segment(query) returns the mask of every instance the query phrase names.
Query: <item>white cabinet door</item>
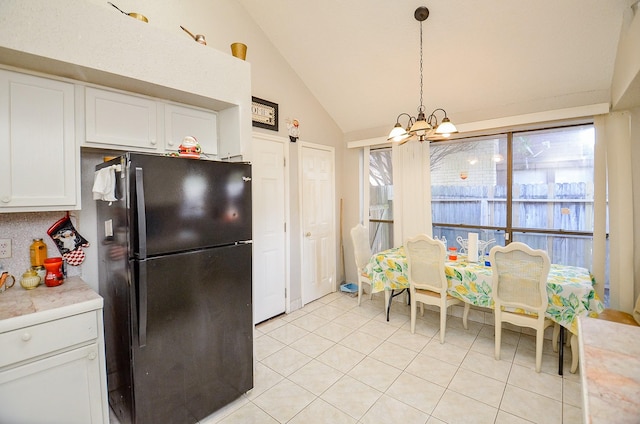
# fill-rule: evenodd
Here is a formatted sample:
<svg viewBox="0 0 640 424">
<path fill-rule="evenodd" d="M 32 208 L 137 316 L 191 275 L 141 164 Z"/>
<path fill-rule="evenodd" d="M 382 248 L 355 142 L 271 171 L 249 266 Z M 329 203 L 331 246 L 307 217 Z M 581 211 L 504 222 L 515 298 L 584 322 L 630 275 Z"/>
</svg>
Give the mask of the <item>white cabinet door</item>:
<svg viewBox="0 0 640 424">
<path fill-rule="evenodd" d="M 147 98 L 87 87 L 85 92 L 86 146 L 96 145 L 124 149 L 132 148 L 138 151 L 155 151 L 164 147 L 158 144 L 157 102 Z"/>
<path fill-rule="evenodd" d="M 192 136 L 196 138 L 200 145 L 204 154 L 211 158 L 217 155 L 217 116 L 215 112 L 198 109 L 171 104 L 165 104 L 165 146 L 168 151 L 177 151 L 185 136 Z"/>
<path fill-rule="evenodd" d="M 79 183 L 80 168 L 79 155 L 75 143 L 74 110 L 74 88 L 72 84 L 9 71 L 0 70 L 0 212 L 23 212 L 43 210 L 65 210 L 80 208 Z"/>
<path fill-rule="evenodd" d="M 0 422 L 6 423 L 45 424 L 55 422 L 69 424 L 103 423 L 103 394 L 101 386 L 99 352 L 97 343 L 86 346 L 23 365 L 0 373 Z"/>
</svg>

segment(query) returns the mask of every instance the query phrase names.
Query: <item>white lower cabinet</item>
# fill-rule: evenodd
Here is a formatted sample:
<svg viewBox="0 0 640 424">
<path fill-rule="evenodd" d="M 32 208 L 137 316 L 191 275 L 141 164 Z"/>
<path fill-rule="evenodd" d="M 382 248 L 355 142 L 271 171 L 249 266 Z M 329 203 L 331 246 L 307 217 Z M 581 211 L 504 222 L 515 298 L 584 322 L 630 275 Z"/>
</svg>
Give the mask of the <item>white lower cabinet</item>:
<svg viewBox="0 0 640 424">
<path fill-rule="evenodd" d="M 0 69 L 0 212 L 23 212 L 79 209 L 80 195 L 80 161 L 75 139 L 74 98 L 74 84 Z"/>
<path fill-rule="evenodd" d="M 101 309 L 11 330 L 0 334 L 0 345 L 3 351 L 0 367 L 0 423 L 25 424 L 87 424 L 108 423 L 102 314 Z"/>
<path fill-rule="evenodd" d="M 0 373 L 0 406 L 0 415 L 2 422 L 18 424 L 55 423 L 75 424 L 103 423 L 103 409 L 101 403 L 102 392 L 100 384 L 100 369 L 97 343 L 28 363 L 4 372 Z"/>
</svg>

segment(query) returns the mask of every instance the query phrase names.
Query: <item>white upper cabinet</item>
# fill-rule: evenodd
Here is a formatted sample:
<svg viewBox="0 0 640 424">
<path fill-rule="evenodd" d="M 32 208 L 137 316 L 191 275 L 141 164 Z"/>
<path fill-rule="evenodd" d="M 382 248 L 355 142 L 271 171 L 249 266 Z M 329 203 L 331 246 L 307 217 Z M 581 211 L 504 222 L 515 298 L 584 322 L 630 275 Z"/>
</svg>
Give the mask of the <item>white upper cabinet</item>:
<svg viewBox="0 0 640 424">
<path fill-rule="evenodd" d="M 184 136 L 195 136 L 207 158 L 215 158 L 218 150 L 217 123 L 217 112 L 168 102 L 139 95 L 90 87 L 85 87 L 85 117 L 86 137 L 83 146 L 116 149 L 144 152 L 177 152 Z"/>
<path fill-rule="evenodd" d="M 23 212 L 49 210 L 62 210 L 79 209 L 80 205 L 79 183 L 80 167 L 79 152 L 75 143 L 74 108 L 74 85 L 64 82 L 4 70 L 0 70 L 0 212 Z"/>
<path fill-rule="evenodd" d="M 165 146 L 168 151 L 177 151 L 185 136 L 192 136 L 196 138 L 200 145 L 204 154 L 209 158 L 213 159 L 217 154 L 217 114 L 214 112 L 172 104 L 165 104 Z"/>
<path fill-rule="evenodd" d="M 158 144 L 157 102 L 151 99 L 110 91 L 86 87 L 85 104 L 86 126 L 86 145 L 105 145 L 112 147 L 132 148 L 142 151 L 155 151 L 164 147 Z"/>
<path fill-rule="evenodd" d="M 0 0 L 1 10 L 9 10 L 11 18 L 2 21 L 0 44 L 0 65 L 20 68 L 75 80 L 81 85 L 104 87 L 116 93 L 135 93 L 148 100 L 166 99 L 165 104 L 176 103 L 215 112 L 217 116 L 218 157 L 251 160 L 251 63 L 234 57 L 226 51 L 205 47 L 188 39 L 179 30 L 169 31 L 156 25 L 145 24 L 133 19 L 123 19 L 122 15 L 109 10 L 104 2 L 65 0 L 28 2 L 28 8 L 23 0 Z M 113 141 L 119 134 L 100 134 L 99 120 L 96 134 L 80 138 L 82 146 L 100 147 L 126 150 Z M 152 123 L 135 120 L 136 133 L 132 136 L 135 141 L 145 140 L 144 132 L 153 133 Z M 158 137 L 156 147 L 147 145 L 138 147 L 143 151 L 165 150 L 164 140 Z M 164 112 L 156 117 L 156 136 L 164 127 Z M 128 114 L 124 123 L 118 123 L 126 129 L 134 118 Z M 76 129 L 79 133 L 86 122 L 80 122 Z M 111 136 L 111 141 L 105 141 L 102 136 Z M 194 65 L 203 72 L 194 72 Z"/>
</svg>

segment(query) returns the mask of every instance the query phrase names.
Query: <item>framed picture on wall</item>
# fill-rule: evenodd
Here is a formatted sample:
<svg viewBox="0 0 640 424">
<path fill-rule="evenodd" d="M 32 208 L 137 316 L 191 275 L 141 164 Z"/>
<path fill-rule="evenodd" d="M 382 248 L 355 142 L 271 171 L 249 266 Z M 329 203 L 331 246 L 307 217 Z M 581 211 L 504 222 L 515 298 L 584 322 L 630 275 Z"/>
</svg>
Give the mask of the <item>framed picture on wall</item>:
<svg viewBox="0 0 640 424">
<path fill-rule="evenodd" d="M 264 128 L 269 130 L 278 131 L 278 104 L 252 96 L 252 103 L 251 107 L 252 115 L 252 126 L 257 127 Z"/>
</svg>

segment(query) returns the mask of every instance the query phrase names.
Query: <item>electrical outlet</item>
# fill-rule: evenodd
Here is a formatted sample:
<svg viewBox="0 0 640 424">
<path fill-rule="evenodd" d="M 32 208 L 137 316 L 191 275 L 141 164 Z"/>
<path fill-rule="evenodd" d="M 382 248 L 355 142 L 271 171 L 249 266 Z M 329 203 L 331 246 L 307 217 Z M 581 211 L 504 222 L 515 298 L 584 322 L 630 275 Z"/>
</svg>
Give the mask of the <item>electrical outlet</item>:
<svg viewBox="0 0 640 424">
<path fill-rule="evenodd" d="M 11 239 L 0 239 L 0 259 L 3 258 L 9 258 L 12 256 L 11 247 Z"/>
</svg>

